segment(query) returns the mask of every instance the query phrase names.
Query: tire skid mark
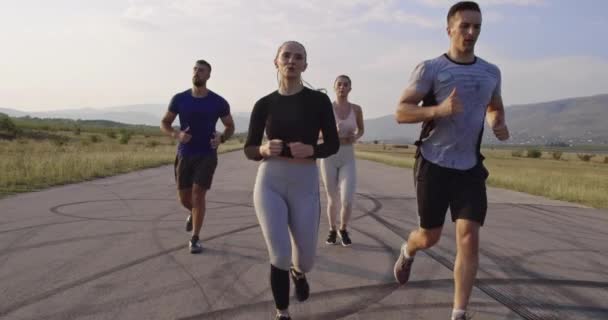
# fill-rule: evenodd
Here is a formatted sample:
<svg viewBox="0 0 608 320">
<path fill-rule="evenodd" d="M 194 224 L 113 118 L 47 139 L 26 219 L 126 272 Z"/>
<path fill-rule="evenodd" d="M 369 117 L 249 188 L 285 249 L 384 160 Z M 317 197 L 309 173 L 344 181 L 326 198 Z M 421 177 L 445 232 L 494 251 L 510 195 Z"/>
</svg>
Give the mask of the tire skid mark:
<svg viewBox="0 0 608 320">
<path fill-rule="evenodd" d="M 117 266 L 74 281 L 70 282 L 58 287 L 36 295 L 32 296 L 21 301 L 8 306 L 3 309 L 0 309 L 0 317 L 4 316 L 24 307 L 34 304 L 55 295 L 96 280 L 109 275 L 113 273 L 118 272 L 145 262 L 168 254 L 176 251 L 185 249 L 187 245 L 178 245 L 156 253 L 148 255 L 126 263 Z M 204 241 L 209 241 L 228 235 L 259 227 L 255 224 L 233 229 L 213 236 L 202 239 Z"/>
</svg>

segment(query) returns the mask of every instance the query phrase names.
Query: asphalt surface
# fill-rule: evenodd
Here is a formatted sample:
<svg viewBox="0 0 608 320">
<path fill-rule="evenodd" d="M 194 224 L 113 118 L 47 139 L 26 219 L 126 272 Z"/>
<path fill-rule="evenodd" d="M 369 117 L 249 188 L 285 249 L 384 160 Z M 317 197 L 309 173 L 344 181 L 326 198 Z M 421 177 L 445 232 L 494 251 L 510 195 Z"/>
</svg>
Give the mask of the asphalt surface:
<svg viewBox="0 0 608 320">
<path fill-rule="evenodd" d="M 245 160 L 242 151 L 221 155 L 213 186 L 207 197 L 208 209 L 201 236 L 204 252 L 197 256 L 187 251 L 188 233 L 183 229 L 187 211 L 178 205 L 171 165 L 123 175 L 8 197 L 0 200 L 0 319 L 273 319 L 275 311 L 268 280 L 269 268 L 266 249 L 252 204 L 252 190 L 258 163 Z M 608 319 L 608 212 L 505 190 L 489 188 L 489 214 L 481 234 L 480 267 L 470 306 L 477 319 Z M 416 203 L 410 170 L 359 160 L 358 165 L 358 190 L 351 226 L 352 247 L 326 246 L 327 223 L 323 209 L 315 268 L 307 275 L 312 289 L 309 300 L 301 303 L 292 298 L 290 309 L 293 319 L 449 319 L 452 306 L 452 273 L 455 249 L 453 224 L 448 222 L 438 245 L 417 255 L 410 282 L 402 287 L 395 284 L 391 270 L 405 236 L 417 226 Z"/>
</svg>

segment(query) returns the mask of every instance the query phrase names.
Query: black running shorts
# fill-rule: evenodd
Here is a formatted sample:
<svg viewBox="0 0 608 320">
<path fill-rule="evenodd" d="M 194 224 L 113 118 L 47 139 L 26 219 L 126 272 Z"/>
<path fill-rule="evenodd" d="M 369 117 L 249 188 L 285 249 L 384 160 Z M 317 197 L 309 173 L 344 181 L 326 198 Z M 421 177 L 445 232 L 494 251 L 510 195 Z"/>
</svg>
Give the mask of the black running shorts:
<svg viewBox="0 0 608 320">
<path fill-rule="evenodd" d="M 443 226 L 447 209 L 450 209 L 452 220 L 463 219 L 475 221 L 483 225 L 487 210 L 487 198 L 485 182 L 488 176 L 488 172 L 481 161 L 474 167 L 468 170 L 460 170 L 441 167 L 426 160 L 421 155 L 416 158 L 414 169 L 414 181 L 416 188 L 419 219 L 420 228 L 431 229 Z"/>
<path fill-rule="evenodd" d="M 211 187 L 213 176 L 217 166 L 217 154 L 213 154 L 200 156 L 176 156 L 174 167 L 176 182 L 179 190 L 188 189 L 192 188 L 195 183 L 204 189 L 209 190 Z"/>
</svg>

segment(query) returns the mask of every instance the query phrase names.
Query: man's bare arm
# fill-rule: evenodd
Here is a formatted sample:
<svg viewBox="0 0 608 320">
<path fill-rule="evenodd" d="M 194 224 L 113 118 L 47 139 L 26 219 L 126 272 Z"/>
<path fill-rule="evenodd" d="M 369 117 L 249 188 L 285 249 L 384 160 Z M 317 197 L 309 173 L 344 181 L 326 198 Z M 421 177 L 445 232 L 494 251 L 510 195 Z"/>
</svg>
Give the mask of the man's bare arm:
<svg viewBox="0 0 608 320">
<path fill-rule="evenodd" d="M 427 121 L 437 118 L 450 116 L 450 115 L 462 112 L 463 108 L 460 102 L 455 87 L 449 96 L 440 104 L 435 106 L 419 107 L 418 105 L 425 95 L 424 94 L 408 88 L 404 90 L 399 102 L 395 115 L 396 121 L 399 123 L 415 123 Z"/>
<path fill-rule="evenodd" d="M 172 124 L 175 119 L 177 115 L 178 114 L 172 113 L 174 112 L 167 111 L 164 116 L 161 122 L 160 128 L 162 132 L 176 139 L 178 132 L 176 131 L 172 128 Z"/>
<path fill-rule="evenodd" d="M 230 114 L 226 116 L 221 118 L 220 119 L 225 128 L 221 136 L 222 138 L 221 137 L 222 142 L 226 141 L 234 134 L 235 130 L 235 124 L 233 119 L 231 115 Z"/>
<path fill-rule="evenodd" d="M 508 140 L 510 135 L 506 125 L 506 121 L 504 107 L 502 99 L 500 95 L 494 95 L 491 100 L 489 105 L 487 106 L 486 115 L 486 120 L 488 124 L 493 131 L 495 136 L 501 141 Z"/>
</svg>

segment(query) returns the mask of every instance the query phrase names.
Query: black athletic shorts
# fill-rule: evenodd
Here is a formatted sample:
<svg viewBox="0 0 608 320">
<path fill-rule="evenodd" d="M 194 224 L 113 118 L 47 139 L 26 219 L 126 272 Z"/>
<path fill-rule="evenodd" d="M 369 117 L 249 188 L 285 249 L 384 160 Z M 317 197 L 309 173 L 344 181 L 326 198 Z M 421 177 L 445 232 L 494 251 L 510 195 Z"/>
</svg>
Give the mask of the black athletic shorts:
<svg viewBox="0 0 608 320">
<path fill-rule="evenodd" d="M 416 159 L 414 167 L 414 181 L 416 188 L 419 219 L 420 228 L 429 229 L 443 226 L 447 209 L 450 209 L 452 220 L 463 219 L 475 221 L 483 225 L 487 210 L 487 198 L 485 182 L 488 176 L 488 172 L 481 159 L 476 166 L 468 170 L 460 170 L 442 167 L 432 163 L 420 156 Z"/>
<path fill-rule="evenodd" d="M 213 176 L 217 166 L 217 154 L 213 153 L 213 154 L 198 156 L 183 156 L 177 155 L 175 160 L 174 169 L 176 182 L 179 190 L 188 189 L 192 188 L 195 183 L 204 189 L 209 190 L 211 187 Z"/>
</svg>

